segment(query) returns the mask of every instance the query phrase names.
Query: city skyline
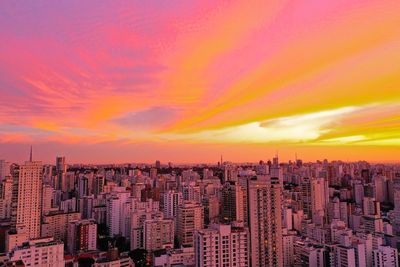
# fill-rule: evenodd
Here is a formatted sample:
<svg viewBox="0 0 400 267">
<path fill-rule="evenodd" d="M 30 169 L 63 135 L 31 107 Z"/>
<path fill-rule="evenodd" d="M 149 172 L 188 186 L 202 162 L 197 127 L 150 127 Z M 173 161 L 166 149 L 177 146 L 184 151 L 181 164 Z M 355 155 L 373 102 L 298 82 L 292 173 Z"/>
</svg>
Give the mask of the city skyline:
<svg viewBox="0 0 400 267">
<path fill-rule="evenodd" d="M 0 266 L 35 267 L 314 267 L 400 267 L 400 0 L 303 0 L 252 1 L 202 0 L 183 1 L 97 0 L 26 0 L 22 1 L 0 1 L 0 177 Z"/>
<path fill-rule="evenodd" d="M 55 155 L 61 154 L 75 162 L 93 163 L 170 161 L 179 163 L 216 162 L 221 153 L 229 161 L 244 162 L 271 158 L 277 150 L 282 160 L 294 159 L 294 154 L 309 162 L 319 159 L 382 162 L 398 162 L 398 150 L 400 146 L 400 54 L 398 50 L 400 43 L 400 5 L 398 1 L 307 1 L 303 2 L 281 1 L 271 3 L 256 1 L 253 6 L 244 2 L 204 1 L 133 2 L 117 1 L 98 3 L 91 1 L 42 1 L 6 2 L 0 3 L 0 33 L 6 41 L 0 47 L 0 158 L 23 163 L 29 145 L 36 147 L 35 156 L 46 162 L 51 162 Z"/>
</svg>

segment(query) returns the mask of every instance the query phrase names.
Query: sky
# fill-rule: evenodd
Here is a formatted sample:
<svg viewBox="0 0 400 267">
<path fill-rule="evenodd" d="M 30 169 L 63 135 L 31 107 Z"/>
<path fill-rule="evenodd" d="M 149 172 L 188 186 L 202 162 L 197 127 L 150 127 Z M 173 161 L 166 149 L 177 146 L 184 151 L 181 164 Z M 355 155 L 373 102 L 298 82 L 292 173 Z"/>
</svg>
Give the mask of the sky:
<svg viewBox="0 0 400 267">
<path fill-rule="evenodd" d="M 18 162 L 28 159 L 30 145 L 34 146 L 34 159 L 52 163 L 57 155 L 65 155 L 69 162 L 105 163 L 110 162 L 217 162 L 222 154 L 225 160 L 236 162 L 266 160 L 278 153 L 282 160 L 301 158 L 305 160 L 328 159 L 383 161 L 400 161 L 400 0 L 346 0 L 324 1 L 319 0 L 239 1 L 163 1 L 25 0 L 27 1 L 0 1 L 0 158 Z"/>
</svg>

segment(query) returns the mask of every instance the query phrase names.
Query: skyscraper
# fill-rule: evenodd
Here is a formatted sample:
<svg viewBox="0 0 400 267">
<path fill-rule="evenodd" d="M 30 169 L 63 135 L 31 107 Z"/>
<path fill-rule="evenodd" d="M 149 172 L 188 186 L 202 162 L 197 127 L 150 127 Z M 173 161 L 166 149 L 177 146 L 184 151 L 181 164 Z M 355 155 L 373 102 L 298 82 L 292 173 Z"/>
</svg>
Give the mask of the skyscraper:
<svg viewBox="0 0 400 267">
<path fill-rule="evenodd" d="M 260 176 L 255 179 L 249 180 L 249 219 L 250 231 L 251 253 L 251 266 L 283 266 L 282 234 L 282 218 L 281 203 L 282 187 L 279 178 L 272 178 L 265 176 Z"/>
<path fill-rule="evenodd" d="M 68 252 L 73 254 L 79 251 L 82 252 L 91 251 L 97 249 L 97 225 L 94 220 L 77 220 L 75 221 L 70 221 L 68 224 Z"/>
<path fill-rule="evenodd" d="M 6 176 L 10 175 L 10 163 L 4 160 L 0 160 L 0 181 L 4 179 L 5 179 Z"/>
<path fill-rule="evenodd" d="M 204 210 L 202 206 L 198 203 L 185 201 L 178 209 L 177 228 L 177 233 L 178 241 L 180 245 L 189 246 L 193 246 L 193 239 L 195 230 L 198 230 L 204 228 Z"/>
<path fill-rule="evenodd" d="M 67 166 L 65 162 L 65 157 L 56 157 L 56 178 L 55 189 L 58 190 L 66 191 L 65 175 L 67 170 Z"/>
<path fill-rule="evenodd" d="M 43 169 L 41 161 L 28 161 L 19 167 L 18 171 L 14 173 L 14 189 L 13 191 L 14 197 L 17 201 L 14 205 L 13 209 L 14 211 L 12 215 L 17 230 L 23 228 L 27 233 L 29 238 L 35 238 L 40 237 L 41 202 L 42 196 L 42 173 Z"/>
<path fill-rule="evenodd" d="M 244 196 L 242 187 L 236 182 L 232 181 L 227 181 L 224 185 L 221 193 L 222 197 L 221 202 L 221 214 L 222 220 L 228 222 L 239 221 L 243 222 L 245 214 L 244 213 L 244 200 L 243 198 Z"/>
</svg>

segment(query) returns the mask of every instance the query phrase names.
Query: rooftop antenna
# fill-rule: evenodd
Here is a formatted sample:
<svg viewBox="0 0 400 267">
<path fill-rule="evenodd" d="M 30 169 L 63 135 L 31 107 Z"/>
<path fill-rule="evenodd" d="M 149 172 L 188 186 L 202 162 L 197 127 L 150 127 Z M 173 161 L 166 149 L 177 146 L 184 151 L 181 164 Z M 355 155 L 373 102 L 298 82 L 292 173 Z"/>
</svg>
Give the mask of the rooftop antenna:
<svg viewBox="0 0 400 267">
<path fill-rule="evenodd" d="M 32 162 L 32 146 L 31 144 L 30 151 L 30 160 L 28 161 Z"/>
</svg>

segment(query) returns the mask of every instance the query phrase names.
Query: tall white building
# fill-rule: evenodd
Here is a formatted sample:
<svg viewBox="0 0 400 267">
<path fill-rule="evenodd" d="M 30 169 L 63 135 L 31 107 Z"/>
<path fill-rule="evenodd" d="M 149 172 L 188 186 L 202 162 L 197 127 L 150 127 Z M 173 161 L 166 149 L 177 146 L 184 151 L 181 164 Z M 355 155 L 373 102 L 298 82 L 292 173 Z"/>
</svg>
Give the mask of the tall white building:
<svg viewBox="0 0 400 267">
<path fill-rule="evenodd" d="M 278 178 L 272 178 L 265 176 L 260 176 L 255 180 L 249 180 L 248 192 L 249 198 L 249 218 L 251 249 L 251 266 L 283 266 L 282 231 L 282 186 Z"/>
<path fill-rule="evenodd" d="M 13 208 L 15 212 L 15 221 L 17 229 L 25 228 L 29 238 L 36 238 L 40 237 L 41 204 L 42 194 L 42 175 L 43 167 L 41 161 L 28 161 L 21 165 L 18 172 L 14 178 L 14 188 L 18 189 L 12 193 L 17 196 L 17 200 L 16 207 Z"/>
<path fill-rule="evenodd" d="M 208 228 L 199 230 L 195 232 L 195 266 L 202 267 L 210 267 L 214 266 L 229 267 L 233 266 L 244 267 L 250 266 L 249 249 L 249 236 L 247 228 L 240 227 L 233 225 L 229 225 L 213 224 Z"/>
<path fill-rule="evenodd" d="M 125 208 L 124 210 L 124 205 L 127 201 L 131 193 L 124 188 L 126 187 L 114 187 L 110 198 L 107 202 L 107 224 L 109 231 L 109 236 L 113 236 L 122 234 L 123 226 L 124 221 L 125 223 L 125 218 L 129 218 L 128 214 L 124 214 Z"/>
<path fill-rule="evenodd" d="M 311 180 L 311 205 L 312 215 L 314 218 L 314 215 L 320 212 L 324 213 L 325 209 L 326 209 L 329 198 L 328 187 L 327 180 L 326 182 L 324 178 L 317 178 Z"/>
<path fill-rule="evenodd" d="M 182 204 L 183 200 L 183 196 L 181 192 L 177 192 L 172 190 L 165 192 L 163 195 L 163 210 L 165 218 L 173 218 L 177 216 L 178 207 Z"/>
</svg>

